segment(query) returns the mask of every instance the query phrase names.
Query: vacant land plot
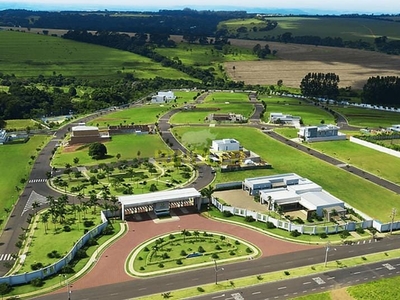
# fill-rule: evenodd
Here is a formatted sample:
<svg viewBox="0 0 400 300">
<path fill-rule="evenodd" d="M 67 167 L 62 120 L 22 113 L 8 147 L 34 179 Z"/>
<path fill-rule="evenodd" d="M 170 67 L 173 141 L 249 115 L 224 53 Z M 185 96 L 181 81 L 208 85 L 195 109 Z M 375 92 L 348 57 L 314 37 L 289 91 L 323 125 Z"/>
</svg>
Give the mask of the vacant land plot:
<svg viewBox="0 0 400 300">
<path fill-rule="evenodd" d="M 27 127 L 33 128 L 33 127 L 38 124 L 34 121 L 30 119 L 16 119 L 12 120 L 6 120 L 6 129 L 11 130 L 26 130 Z"/>
<path fill-rule="evenodd" d="M 272 42 L 265 42 L 235 39 L 230 39 L 231 44 L 243 47 L 253 47 L 260 42 L 262 46 L 267 43 L 271 49 L 277 50 L 277 55 L 280 59 L 272 60 L 237 62 L 229 62 L 225 63 L 225 68 L 230 77 L 238 81 L 243 81 L 248 84 L 276 84 L 277 80 L 283 80 L 283 85 L 291 87 L 299 87 L 301 81 L 304 76 L 310 72 L 319 72 L 324 73 L 333 72 L 340 76 L 340 82 L 339 86 L 344 87 L 350 86 L 355 89 L 361 89 L 369 77 L 374 76 L 397 76 L 400 68 L 400 57 L 387 55 L 382 53 L 352 49 L 305 45 L 276 43 Z"/>
<path fill-rule="evenodd" d="M 270 113 L 275 113 L 279 112 L 285 114 L 289 114 L 293 116 L 300 116 L 302 120 L 304 125 L 318 125 L 322 123 L 334 123 L 334 117 L 326 111 L 315 105 L 301 100 L 283 97 L 268 97 L 260 97 L 260 99 L 265 101 L 267 105 L 267 110 L 264 116 L 264 121 L 268 122 Z"/>
<path fill-rule="evenodd" d="M 14 74 L 19 77 L 28 77 L 42 75 L 47 76 L 51 76 L 56 73 L 66 76 L 87 77 L 106 77 L 115 76 L 120 73 L 133 73 L 135 77 L 142 78 L 166 77 L 170 79 L 180 79 L 178 78 L 191 79 L 188 75 L 171 68 L 166 68 L 148 58 L 128 52 L 91 44 L 81 43 L 57 37 L 11 31 L 0 31 L 0 52 L 2 55 L 0 62 L 0 68 L 4 74 Z"/>
<path fill-rule="evenodd" d="M 352 107 L 345 107 L 331 106 L 332 109 L 344 115 L 350 124 L 356 126 L 374 128 L 384 127 L 385 128 L 395 124 L 398 124 L 400 120 L 400 112 L 391 112 L 380 110 L 366 108 Z"/>
<path fill-rule="evenodd" d="M 339 168 L 323 162 L 313 157 L 274 140 L 270 138 L 265 134 L 253 128 L 202 128 L 176 127 L 172 130 L 178 134 L 180 140 L 185 144 L 191 143 L 198 151 L 198 153 L 202 153 L 204 148 L 210 146 L 213 139 L 221 139 L 234 137 L 246 148 L 253 151 L 272 164 L 273 169 L 269 170 L 263 170 L 236 172 L 218 174 L 217 182 L 225 182 L 242 180 L 247 177 L 251 177 L 294 172 L 315 182 L 320 185 L 326 190 L 351 205 L 361 210 L 371 217 L 383 221 L 389 221 L 389 215 L 393 207 L 400 208 L 396 194 L 351 174 Z M 379 211 L 375 207 L 380 207 Z"/>
<path fill-rule="evenodd" d="M 119 153 L 122 159 L 128 160 L 133 158 L 158 157 L 160 151 L 164 153 L 171 153 L 171 151 L 161 139 L 158 135 L 139 135 L 132 134 L 128 135 L 117 135 L 112 137 L 112 141 L 105 143 L 108 154 L 108 158 L 101 160 L 95 160 L 90 158 L 88 154 L 88 149 L 87 147 L 80 150 L 69 152 L 67 148 L 60 148 L 56 153 L 53 160 L 53 166 L 64 167 L 67 163 L 72 164 L 75 157 L 79 158 L 79 163 L 83 165 L 93 165 L 101 163 L 109 163 L 113 161 L 117 161 L 116 155 Z"/>
</svg>

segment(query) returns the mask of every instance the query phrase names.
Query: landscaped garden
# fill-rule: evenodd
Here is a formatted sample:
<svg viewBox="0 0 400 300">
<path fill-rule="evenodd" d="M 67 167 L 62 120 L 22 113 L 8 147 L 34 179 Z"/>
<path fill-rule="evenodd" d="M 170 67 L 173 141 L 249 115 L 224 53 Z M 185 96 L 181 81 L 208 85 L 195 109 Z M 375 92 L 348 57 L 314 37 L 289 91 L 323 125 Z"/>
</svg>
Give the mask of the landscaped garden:
<svg viewBox="0 0 400 300">
<path fill-rule="evenodd" d="M 233 237 L 209 232 L 185 229 L 180 232 L 175 232 L 163 237 L 159 237 L 141 246 L 138 251 L 134 251 L 131 258 L 133 261 L 133 267 L 127 266 L 130 270 L 143 275 L 153 272 L 178 270 L 182 267 L 198 267 L 207 264 L 214 263 L 214 259 L 220 261 L 247 259 L 250 257 L 257 257 L 259 252 L 255 247 L 246 242 Z M 128 264 L 132 264 L 131 259 Z"/>
</svg>

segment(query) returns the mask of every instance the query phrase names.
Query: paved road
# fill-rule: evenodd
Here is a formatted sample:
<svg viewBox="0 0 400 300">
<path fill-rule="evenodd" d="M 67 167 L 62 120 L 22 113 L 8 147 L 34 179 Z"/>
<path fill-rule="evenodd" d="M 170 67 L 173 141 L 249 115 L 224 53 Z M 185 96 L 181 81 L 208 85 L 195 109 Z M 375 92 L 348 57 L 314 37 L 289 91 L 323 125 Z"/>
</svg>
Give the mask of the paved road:
<svg viewBox="0 0 400 300">
<path fill-rule="evenodd" d="M 178 289 L 192 286 L 196 287 L 215 282 L 215 271 L 214 267 L 209 267 L 196 270 L 145 279 L 134 279 L 130 281 L 106 286 L 102 286 L 94 288 L 73 291 L 74 299 L 102 299 L 119 300 L 166 292 Z M 218 265 L 224 269 L 218 272 L 218 282 L 228 282 L 245 276 L 249 276 L 300 267 L 324 262 L 326 252 L 325 248 L 316 248 L 308 250 L 289 254 L 268 257 L 237 263 Z M 379 241 L 372 241 L 350 246 L 332 246 L 328 253 L 328 262 L 337 261 L 349 257 L 365 255 L 369 253 L 398 249 L 398 244 L 400 241 L 400 237 L 392 236 Z M 346 268 L 338 275 L 330 275 L 331 272 L 336 272 L 336 268 L 326 273 L 308 277 L 319 277 L 323 278 L 325 282 L 330 282 L 327 277 L 335 277 L 338 285 L 353 280 L 348 278 L 349 274 L 354 273 L 354 275 L 360 274 L 356 269 Z M 294 279 L 294 288 L 290 293 L 301 292 L 306 289 L 310 292 L 318 292 L 311 289 L 315 284 L 305 287 L 301 282 L 313 281 L 307 277 L 305 278 Z M 280 282 L 272 284 L 270 283 L 262 286 L 257 286 L 256 291 L 267 290 L 268 292 L 272 290 L 271 285 L 276 287 L 287 286 L 285 294 L 290 290 L 288 282 Z M 53 300 L 60 299 L 60 295 L 67 290 L 65 288 L 55 294 L 42 296 L 35 298 L 42 300 Z M 246 293 L 245 299 L 264 299 L 268 297 L 266 293 L 262 292 L 264 298 L 258 298 L 257 294 L 254 295 Z M 201 298 L 204 299 L 217 299 L 211 298 L 219 295 L 208 295 Z M 281 292 L 280 288 L 275 288 L 277 294 Z M 367 266 L 360 266 L 361 269 L 370 268 Z M 221 299 L 227 299 L 233 296 L 229 296 Z M 370 281 L 378 278 L 374 278 L 370 277 Z"/>
</svg>

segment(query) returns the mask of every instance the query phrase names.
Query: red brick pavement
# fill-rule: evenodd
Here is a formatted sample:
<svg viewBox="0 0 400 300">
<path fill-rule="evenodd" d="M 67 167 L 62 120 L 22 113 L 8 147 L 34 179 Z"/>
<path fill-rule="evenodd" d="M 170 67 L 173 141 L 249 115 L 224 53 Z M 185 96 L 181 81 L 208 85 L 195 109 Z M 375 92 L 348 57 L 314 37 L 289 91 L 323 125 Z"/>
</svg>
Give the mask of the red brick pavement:
<svg viewBox="0 0 400 300">
<path fill-rule="evenodd" d="M 75 290 L 133 280 L 125 271 L 125 263 L 128 256 L 133 249 L 145 241 L 159 235 L 162 235 L 172 231 L 179 231 L 183 229 L 205 231 L 213 231 L 228 234 L 249 241 L 258 247 L 262 252 L 262 257 L 305 250 L 315 246 L 292 243 L 280 240 L 246 228 L 205 218 L 197 214 L 187 214 L 185 215 L 180 215 L 178 221 L 168 221 L 156 224 L 152 220 L 134 221 L 128 221 L 129 231 L 121 238 L 104 251 L 92 270 L 73 284 Z"/>
</svg>

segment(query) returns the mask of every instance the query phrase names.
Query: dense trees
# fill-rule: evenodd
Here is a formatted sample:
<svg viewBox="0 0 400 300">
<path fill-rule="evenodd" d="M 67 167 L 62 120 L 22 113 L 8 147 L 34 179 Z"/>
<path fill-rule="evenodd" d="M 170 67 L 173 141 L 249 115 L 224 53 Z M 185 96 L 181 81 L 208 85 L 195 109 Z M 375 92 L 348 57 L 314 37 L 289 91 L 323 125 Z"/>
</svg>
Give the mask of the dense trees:
<svg viewBox="0 0 400 300">
<path fill-rule="evenodd" d="M 302 80 L 300 85 L 301 91 L 304 96 L 321 97 L 332 99 L 336 99 L 339 94 L 339 90 L 338 85 L 339 81 L 339 76 L 334 73 L 326 73 L 328 74 L 320 73 L 308 73 Z"/>
<path fill-rule="evenodd" d="M 400 107 L 400 97 L 399 99 L 400 91 L 400 77 L 391 76 L 383 77 L 378 76 L 376 77 L 370 77 L 367 81 L 363 88 L 362 98 L 364 103 L 374 104 L 387 106 L 391 106 Z"/>
<path fill-rule="evenodd" d="M 105 158 L 105 157 L 107 153 L 107 149 L 105 145 L 101 143 L 98 142 L 90 144 L 89 149 L 89 153 L 88 151 L 89 156 L 96 160 L 100 159 Z"/>
</svg>

